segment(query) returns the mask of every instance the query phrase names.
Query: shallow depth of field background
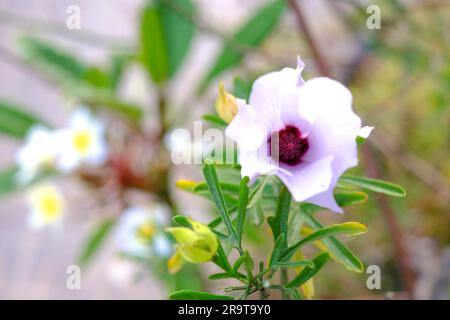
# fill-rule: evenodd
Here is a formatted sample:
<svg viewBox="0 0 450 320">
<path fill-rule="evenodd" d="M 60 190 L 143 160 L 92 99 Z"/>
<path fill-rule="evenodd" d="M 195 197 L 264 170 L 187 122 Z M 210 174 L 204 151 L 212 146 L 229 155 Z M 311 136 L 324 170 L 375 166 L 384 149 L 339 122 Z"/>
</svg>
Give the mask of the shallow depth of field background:
<svg viewBox="0 0 450 320">
<path fill-rule="evenodd" d="M 369 174 L 371 166 L 376 166 L 381 178 L 402 184 L 409 194 L 405 199 L 388 199 L 393 216 L 403 232 L 410 268 L 414 271 L 416 297 L 427 299 L 450 299 L 450 33 L 450 1 L 429 0 L 389 1 L 298 0 L 316 42 L 335 78 L 347 83 L 354 96 L 354 108 L 366 124 L 376 128 L 371 137 L 372 161 L 363 163 L 354 171 Z M 87 270 L 83 270 L 82 290 L 66 289 L 66 266 L 75 263 L 82 243 L 90 226 L 107 207 L 99 207 L 75 180 L 58 178 L 71 206 L 64 233 L 56 237 L 47 231 L 32 232 L 26 228 L 27 205 L 20 193 L 0 199 L 0 298 L 40 298 L 165 299 L 167 294 L 154 279 L 140 275 L 138 266 L 116 257 L 113 244 L 110 240 Z M 70 102 L 57 87 L 14 55 L 14 43 L 18 34 L 32 33 L 58 44 L 90 63 L 102 65 L 113 50 L 136 44 L 140 8 L 144 1 L 132 0 L 97 1 L 67 0 L 24 1 L 0 0 L 0 98 L 25 106 L 32 112 L 54 125 L 64 125 Z M 212 111 L 218 81 L 223 79 L 229 88 L 235 75 L 249 79 L 257 75 L 287 66 L 295 67 L 297 53 L 301 55 L 306 64 L 304 76 L 306 80 L 320 74 L 309 46 L 299 28 L 292 10 L 288 8 L 274 31 L 260 47 L 247 54 L 241 65 L 215 79 L 203 97 L 195 98 L 196 85 L 207 71 L 221 47 L 220 37 L 197 30 L 189 53 L 171 86 L 169 103 L 175 117 L 179 117 L 179 127 L 193 128 L 193 121 L 200 119 L 203 113 Z M 367 290 L 366 275 L 349 273 L 331 262 L 316 279 L 318 298 L 383 298 L 396 291 L 401 297 L 402 285 L 395 259 L 396 253 L 386 220 L 373 194 L 365 205 L 346 209 L 346 221 L 361 221 L 369 226 L 369 233 L 355 240 L 350 240 L 350 245 L 366 265 L 380 265 L 382 272 L 382 290 Z M 267 0 L 194 0 L 203 23 L 223 34 L 230 34 Z M 155 120 L 150 115 L 158 110 L 151 103 L 156 92 L 143 70 L 129 65 L 120 84 L 120 94 L 147 107 L 149 127 Z M 199 218 L 210 210 L 207 203 L 172 188 L 174 196 L 182 212 Z M 0 169 L 13 164 L 14 154 L 21 143 L 0 136 Z M 65 28 L 68 5 L 78 5 L 81 9 L 82 29 L 74 32 Z M 365 9 L 370 3 L 381 6 L 381 30 L 368 30 Z M 200 178 L 200 168 L 191 166 L 174 167 L 171 173 L 172 186 L 179 178 Z M 324 212 L 320 218 L 334 222 L 344 221 L 342 216 Z"/>
</svg>

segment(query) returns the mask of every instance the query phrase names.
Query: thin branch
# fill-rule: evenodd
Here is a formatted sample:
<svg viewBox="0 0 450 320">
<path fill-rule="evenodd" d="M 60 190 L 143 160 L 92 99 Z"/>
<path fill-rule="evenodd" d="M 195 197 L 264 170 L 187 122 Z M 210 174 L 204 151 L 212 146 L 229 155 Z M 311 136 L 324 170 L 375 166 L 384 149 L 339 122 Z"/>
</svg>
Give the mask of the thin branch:
<svg viewBox="0 0 450 320">
<path fill-rule="evenodd" d="M 327 65 L 326 61 L 322 55 L 318 45 L 313 37 L 307 24 L 301 8 L 296 0 L 288 0 L 289 4 L 292 9 L 301 32 L 304 35 L 305 39 L 309 45 L 312 54 L 317 64 L 319 70 L 322 75 L 327 76 L 331 76 L 331 72 L 328 65 Z"/>
</svg>

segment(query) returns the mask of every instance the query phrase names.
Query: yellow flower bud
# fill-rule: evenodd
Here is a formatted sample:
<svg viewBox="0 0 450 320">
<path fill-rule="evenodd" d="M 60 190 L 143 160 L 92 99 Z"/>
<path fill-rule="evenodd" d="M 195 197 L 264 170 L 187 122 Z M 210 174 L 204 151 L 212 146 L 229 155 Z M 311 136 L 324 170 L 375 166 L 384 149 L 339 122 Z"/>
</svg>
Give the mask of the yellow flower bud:
<svg viewBox="0 0 450 320">
<path fill-rule="evenodd" d="M 231 122 L 238 111 L 238 104 L 236 98 L 225 90 L 223 82 L 219 82 L 219 94 L 216 100 L 215 105 L 216 111 L 219 116 L 223 120 L 227 123 Z"/>
<path fill-rule="evenodd" d="M 174 227 L 166 229 L 175 239 L 177 243 L 176 252 L 174 256 L 168 262 L 169 271 L 177 272 L 181 266 L 180 257 L 181 257 L 186 261 L 192 263 L 202 263 L 210 261 L 216 253 L 218 246 L 218 242 L 214 233 L 206 226 L 190 219 L 188 219 L 192 227 L 192 229 L 185 227 Z"/>
<path fill-rule="evenodd" d="M 194 181 L 185 179 L 181 179 L 177 181 L 176 180 L 176 185 L 179 189 L 187 191 L 190 191 L 199 183 Z"/>
</svg>

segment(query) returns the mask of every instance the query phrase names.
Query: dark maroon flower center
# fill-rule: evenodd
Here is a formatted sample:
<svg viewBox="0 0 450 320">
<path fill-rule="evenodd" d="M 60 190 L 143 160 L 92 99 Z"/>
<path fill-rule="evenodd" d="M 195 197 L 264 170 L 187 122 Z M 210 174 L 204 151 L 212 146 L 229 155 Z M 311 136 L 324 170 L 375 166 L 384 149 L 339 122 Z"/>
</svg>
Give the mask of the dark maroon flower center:
<svg viewBox="0 0 450 320">
<path fill-rule="evenodd" d="M 269 137 L 268 141 L 269 149 L 269 154 L 273 159 L 277 160 L 282 163 L 290 165 L 295 165 L 301 162 L 302 157 L 306 152 L 308 150 L 309 144 L 307 139 L 302 137 L 301 131 L 297 128 L 293 126 L 288 125 L 283 129 Z"/>
</svg>

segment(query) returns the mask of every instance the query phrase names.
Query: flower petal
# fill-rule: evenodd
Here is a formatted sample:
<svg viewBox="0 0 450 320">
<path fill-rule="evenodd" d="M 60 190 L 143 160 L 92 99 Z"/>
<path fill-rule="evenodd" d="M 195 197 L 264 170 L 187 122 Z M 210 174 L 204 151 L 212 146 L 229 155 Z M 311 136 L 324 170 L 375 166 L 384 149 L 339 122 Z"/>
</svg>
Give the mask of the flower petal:
<svg viewBox="0 0 450 320">
<path fill-rule="evenodd" d="M 253 107 L 245 104 L 245 101 L 238 99 L 239 111 L 226 129 L 226 135 L 234 140 L 243 151 L 253 151 L 258 149 L 263 143 L 267 141 L 267 138 L 270 133 L 264 126 L 263 124 L 257 121 Z"/>
<path fill-rule="evenodd" d="M 278 172 L 277 174 L 289 190 L 294 198 L 297 202 L 302 201 L 327 190 L 332 182 L 333 173 L 331 168 L 331 164 L 335 156 L 328 156 L 313 162 L 305 162 L 301 163 L 295 167 L 290 169 L 291 174 L 293 175 L 289 176 L 282 172 Z"/>
<path fill-rule="evenodd" d="M 303 84 L 301 77 L 302 68 L 301 67 L 296 69 L 289 68 L 285 68 L 277 72 L 272 72 L 262 76 L 254 82 L 249 101 L 250 105 L 254 107 L 258 118 L 268 126 L 273 128 L 273 130 L 277 130 L 281 129 L 282 125 L 280 117 L 281 115 L 281 101 L 284 94 L 286 92 L 295 90 L 298 86 Z"/>
</svg>

